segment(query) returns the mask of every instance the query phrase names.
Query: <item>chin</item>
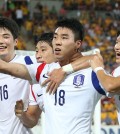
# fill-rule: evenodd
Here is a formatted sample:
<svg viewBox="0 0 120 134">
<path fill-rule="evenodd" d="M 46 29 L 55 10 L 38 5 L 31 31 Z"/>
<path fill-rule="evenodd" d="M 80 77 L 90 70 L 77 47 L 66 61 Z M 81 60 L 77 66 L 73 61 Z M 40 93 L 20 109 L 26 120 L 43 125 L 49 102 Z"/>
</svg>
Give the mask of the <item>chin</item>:
<svg viewBox="0 0 120 134">
<path fill-rule="evenodd" d="M 116 63 L 119 63 L 120 65 L 120 59 L 116 59 Z"/>
</svg>

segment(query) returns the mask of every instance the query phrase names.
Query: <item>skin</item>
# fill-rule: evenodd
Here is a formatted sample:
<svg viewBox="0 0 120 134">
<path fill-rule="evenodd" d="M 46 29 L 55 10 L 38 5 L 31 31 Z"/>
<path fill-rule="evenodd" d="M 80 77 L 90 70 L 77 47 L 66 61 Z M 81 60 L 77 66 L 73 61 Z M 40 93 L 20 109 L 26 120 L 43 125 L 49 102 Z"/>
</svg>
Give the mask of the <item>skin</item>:
<svg viewBox="0 0 120 134">
<path fill-rule="evenodd" d="M 38 63 L 40 62 L 44 62 L 48 63 L 48 64 L 56 61 L 56 59 L 53 52 L 53 48 L 46 42 L 42 41 L 39 41 L 36 46 L 36 58 Z M 62 71 L 61 67 L 60 69 L 53 70 L 55 71 L 48 74 L 50 77 L 50 78 L 45 81 L 42 86 L 43 86 L 49 82 L 50 82 L 48 85 L 48 87 L 46 91 L 47 93 L 48 91 L 50 95 L 52 93 L 54 94 L 57 89 L 57 88 L 62 81 L 63 81 L 65 76 L 66 76 L 66 73 Z M 51 84 L 52 86 L 50 89 Z M 56 79 L 55 77 L 56 75 Z"/>
<path fill-rule="evenodd" d="M 70 29 L 66 28 L 58 27 L 60 28 L 57 28 L 54 35 L 52 45 L 53 43 L 53 48 L 54 54 L 56 58 L 59 62 L 61 66 L 65 65 L 71 62 L 72 65 L 74 70 L 77 71 L 80 69 L 86 68 L 90 66 L 89 65 L 88 60 L 92 58 L 93 56 L 94 55 L 88 56 L 84 56 L 84 58 L 80 52 L 77 52 L 77 49 L 81 47 L 82 43 L 81 40 L 74 41 L 74 35 L 72 31 Z M 54 94 L 60 84 L 64 79 L 66 77 L 66 73 L 63 72 L 62 68 L 58 69 L 54 69 L 49 75 L 50 77 L 42 83 L 42 86 L 47 85 L 45 84 L 49 83 L 46 91 L 50 93 L 50 94 L 52 93 Z"/>
<path fill-rule="evenodd" d="M 82 45 L 81 41 L 79 40 L 75 42 L 74 40 L 74 36 L 71 30 L 66 28 L 60 28 L 56 30 L 55 33 L 53 40 L 53 46 L 54 54 L 60 61 L 61 66 L 64 65 L 65 65 L 70 62 L 73 62 L 71 63 L 72 65 L 74 70 L 77 71 L 80 69 L 85 68 L 89 66 L 88 61 L 92 56 L 87 56 L 81 57 L 83 56 L 79 53 L 75 54 L 77 49 Z M 28 71 L 24 65 L 19 66 L 19 65 L 15 63 L 11 63 L 11 66 L 9 66 L 9 70 L 6 64 L 1 61 L 1 69 L 0 71 L 4 72 L 2 73 L 7 73 L 13 75 L 13 73 L 16 77 L 20 76 L 19 77 L 30 81 L 32 80 L 28 72 Z M 55 70 L 49 74 L 50 77 L 41 85 L 43 86 L 49 82 L 47 90 L 50 94 L 55 92 L 60 83 L 63 81 L 66 75 L 66 74 L 61 68 L 57 70 Z M 14 70 L 14 72 L 11 72 L 11 71 L 15 64 L 16 68 L 16 73 L 17 71 L 16 75 Z M 63 46 L 65 43 L 65 50 L 63 50 Z M 63 57 L 66 53 L 67 54 L 64 60 Z M 73 49 L 70 53 L 70 51 L 74 46 L 74 51 Z M 42 60 L 39 56 L 39 59 L 36 60 Z M 21 76 L 22 72 L 24 75 L 25 76 Z M 74 61 L 76 58 L 77 60 L 74 63 Z M 61 50 L 65 52 L 63 52 L 61 54 Z M 69 47 L 69 43 L 71 44 L 70 47 Z M 75 56 L 70 56 L 73 54 Z M 2 70 L 2 66 L 3 64 L 3 68 Z M 70 32 L 70 33 L 67 32 L 71 31 Z M 68 59 L 68 60 L 65 59 L 69 58 Z M 59 57 L 62 56 L 61 58 Z M 65 35 L 64 33 L 65 31 Z M 70 37 L 70 41 L 69 39 Z M 67 48 L 71 48 L 69 49 Z M 80 61 L 79 59 L 80 57 Z M 17 69 L 18 68 L 20 69 Z"/>
<path fill-rule="evenodd" d="M 35 55 L 38 63 L 42 62 L 51 63 L 55 61 L 55 57 L 54 56 L 52 47 L 46 42 L 42 41 L 39 41 L 36 46 L 36 54 Z"/>
<path fill-rule="evenodd" d="M 12 34 L 8 29 L 4 28 L 5 29 L 1 28 L 0 29 L 0 58 L 5 61 L 7 62 L 11 61 L 14 57 L 15 56 L 15 52 L 14 48 L 17 44 L 18 40 L 13 38 Z"/>
<path fill-rule="evenodd" d="M 0 28 L 0 58 L 4 61 L 9 62 L 14 58 L 15 54 L 15 48 L 14 50 L 15 46 L 17 46 L 18 39 L 16 38 L 15 40 L 12 34 L 8 29 L 4 28 Z M 32 124 L 29 119 L 27 123 L 26 121 L 22 123 L 26 126 L 33 125 L 31 124 L 35 125 L 37 123 L 33 121 Z M 38 114 L 36 113 L 33 114 L 38 118 L 36 115 Z M 29 111 L 26 115 L 27 115 L 26 117 L 29 115 Z M 29 107 L 29 108 L 31 112 L 31 107 Z M 34 110 L 33 107 L 32 110 Z M 32 115 L 32 112 L 31 113 Z"/>
<path fill-rule="evenodd" d="M 59 62 L 61 66 L 68 64 L 68 63 L 76 61 L 79 58 L 83 58 L 82 54 L 76 50 L 81 47 L 82 43 L 81 40 L 74 41 L 74 34 L 70 29 L 66 28 L 59 27 L 55 32 L 53 40 L 53 49 L 55 57 Z M 1 64 L 0 69 L 1 72 L 10 74 L 15 76 L 18 77 L 31 81 L 31 78 L 26 67 L 24 65 L 15 63 L 9 63 L 9 67 L 7 63 L 1 60 L 0 59 Z M 32 115 L 31 112 L 24 112 L 20 115 L 19 114 L 17 111 L 18 116 L 23 123 L 24 124 L 29 127 L 33 127 L 36 123 L 38 119 L 40 112 L 36 113 L 38 115 L 34 115 L 34 110 L 37 110 L 38 108 L 37 106 L 36 109 L 33 110 L 32 106 L 31 109 L 29 107 L 27 111 L 32 111 Z M 38 60 L 43 59 L 39 57 Z M 54 86 L 54 83 L 52 83 L 52 86 Z M 12 71 L 13 69 L 14 67 L 14 71 Z M 89 58 L 84 59 L 86 60 Z M 84 60 L 81 62 L 83 63 Z M 75 63 L 78 64 L 78 63 L 79 62 Z M 88 62 L 87 63 L 88 65 Z M 33 123 L 30 123 L 31 122 Z"/>
<path fill-rule="evenodd" d="M 120 34 L 117 38 L 116 43 L 114 48 L 116 55 L 116 63 L 120 64 Z"/>
<path fill-rule="evenodd" d="M 33 127 L 36 125 L 40 116 L 42 111 L 41 110 L 38 105 L 29 105 L 29 106 L 26 112 L 24 112 L 24 105 L 22 100 L 20 100 L 16 102 L 15 109 L 15 113 L 18 118 L 22 121 L 22 123 L 28 127 L 32 128 Z M 39 41 L 36 46 L 36 54 L 35 54 L 37 62 L 39 63 L 42 62 L 50 63 L 55 61 L 55 60 L 52 48 L 48 43 L 43 41 Z"/>
<path fill-rule="evenodd" d="M 65 28 L 60 27 L 58 28 L 57 28 L 54 34 L 53 40 L 52 45 L 53 43 L 53 48 L 54 54 L 56 58 L 59 62 L 61 66 L 65 65 L 76 60 L 77 58 L 81 58 L 82 56 L 82 54 L 78 52 L 77 53 L 77 49 L 81 47 L 82 44 L 80 40 L 75 41 L 74 38 L 74 34 L 70 29 L 63 27 Z"/>
<path fill-rule="evenodd" d="M 105 89 L 110 92 L 116 92 L 116 94 L 119 90 L 120 86 L 120 76 L 116 77 L 111 76 L 105 73 L 104 70 L 100 70 L 98 71 L 97 72 L 97 76 L 100 82 Z M 99 54 L 98 54 L 91 60 L 90 64 L 93 70 L 98 67 L 102 67 L 104 66 L 102 58 L 103 57 Z M 114 49 L 116 54 L 116 61 L 119 65 L 120 63 L 120 36 L 118 36 L 116 42 Z"/>
<path fill-rule="evenodd" d="M 66 28 L 59 27 L 55 32 L 52 44 L 53 44 L 53 51 L 56 59 L 59 60 L 60 65 L 62 66 L 67 64 L 71 62 L 72 62 L 73 68 L 77 71 L 81 68 L 85 68 L 89 66 L 88 63 L 89 56 L 85 56 L 83 57 L 81 53 L 76 50 L 81 47 L 82 43 L 81 40 L 74 41 L 74 34 L 70 29 Z M 0 71 L 3 73 L 5 73 L 13 75 L 17 77 L 31 81 L 33 81 L 32 80 L 27 69 L 24 65 L 15 63 L 13 64 L 14 63 L 9 64 L 9 68 L 6 63 L 2 61 L 0 61 L 1 62 Z M 81 62 L 83 65 L 82 67 L 80 64 Z M 54 88 L 55 83 L 52 85 Z M 14 68 L 14 71 L 12 71 L 12 68 Z M 63 71 L 62 69 L 61 71 Z M 81 60 L 78 60 L 79 59 Z M 23 74 L 25 75 L 22 75 Z"/>
<path fill-rule="evenodd" d="M 54 35 L 52 43 L 53 47 L 54 55 L 57 60 L 61 66 L 63 66 L 69 63 L 74 61 L 79 58 L 83 57 L 81 53 L 77 52 L 76 50 L 81 47 L 82 43 L 81 44 L 81 40 L 79 40 L 75 41 L 74 38 L 74 34 L 71 29 L 60 27 L 56 29 Z M 50 76 L 50 77 L 42 83 L 42 87 L 43 86 L 49 82 L 49 84 L 48 84 L 46 92 L 52 93 L 54 94 L 57 89 L 57 88 L 64 79 L 66 75 L 67 74 L 63 72 L 62 68 L 58 69 L 56 69 L 48 75 Z"/>
</svg>

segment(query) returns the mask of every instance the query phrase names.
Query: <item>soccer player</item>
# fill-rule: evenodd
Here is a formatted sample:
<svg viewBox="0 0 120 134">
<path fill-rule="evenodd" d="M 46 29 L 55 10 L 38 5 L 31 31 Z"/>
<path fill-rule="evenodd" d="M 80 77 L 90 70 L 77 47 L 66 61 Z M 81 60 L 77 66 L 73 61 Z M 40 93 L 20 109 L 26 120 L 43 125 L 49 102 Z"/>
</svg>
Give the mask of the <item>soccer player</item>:
<svg viewBox="0 0 120 134">
<path fill-rule="evenodd" d="M 112 75 L 107 74 L 104 69 L 104 65 L 103 63 L 102 56 L 99 54 L 95 56 L 90 62 L 91 66 L 92 66 L 93 70 L 95 70 L 96 73 L 99 80 L 104 88 L 109 92 L 111 93 L 108 95 L 113 96 L 114 94 L 115 102 L 115 103 L 117 107 L 118 118 L 119 124 L 120 122 L 120 66 L 117 67 L 113 72 Z M 116 64 L 117 62 L 119 66 L 120 61 L 120 36 L 119 34 L 116 40 L 116 43 L 114 47 L 114 48 L 116 55 Z"/>
<path fill-rule="evenodd" d="M 105 90 L 101 87 L 97 78 L 95 74 L 92 70 L 91 68 L 86 68 L 73 73 L 67 76 L 65 80 L 61 83 L 54 95 L 49 95 L 51 94 L 46 93 L 46 86 L 42 87 L 43 93 L 44 106 L 45 110 L 46 134 L 64 134 L 62 133 L 71 134 L 75 133 L 78 134 L 90 134 L 91 130 L 92 117 L 94 110 L 95 107 L 98 101 L 101 97 L 103 95 L 105 95 Z M 72 65 L 68 63 L 75 61 L 74 62 L 79 58 L 84 58 L 84 57 L 81 53 L 81 47 L 84 35 L 84 32 L 82 24 L 78 21 L 74 19 L 64 19 L 66 20 L 59 21 L 57 22 L 52 43 L 53 45 L 53 49 L 55 57 L 58 60 L 59 64 L 57 63 L 45 64 L 46 63 L 30 65 L 26 67 L 26 66 L 18 64 L 7 63 L 3 61 L 0 61 L 0 71 L 4 73 L 9 73 L 18 77 L 26 79 L 34 83 L 35 83 L 39 82 L 40 84 L 48 77 L 47 73 L 52 71 L 55 68 L 60 68 L 62 65 L 62 69 L 65 70 L 66 64 L 69 64 L 67 67 L 68 70 L 72 70 L 70 65 Z M 11 70 L 11 68 L 14 68 L 14 71 Z"/>
<path fill-rule="evenodd" d="M 34 114 L 41 110 L 44 111 L 44 110 L 43 93 L 41 89 L 40 84 L 34 84 L 31 89 L 30 92 L 29 105 L 27 111 L 24 111 L 23 107 L 24 107 L 24 105 L 22 101 L 23 100 L 20 100 L 16 102 L 15 111 L 16 117 L 17 115 L 19 119 L 23 122 L 25 122 L 27 120 L 32 119 L 31 122 L 35 120 L 36 120 L 37 123 L 38 119 L 38 118 L 40 115 L 38 117 L 38 114 Z M 36 52 L 35 56 L 36 56 L 37 63 L 41 63 L 45 62 L 47 63 L 51 63 L 55 61 L 56 61 L 55 57 L 53 53 L 52 45 L 53 33 L 43 33 L 40 37 L 38 42 L 36 46 Z M 38 104 L 39 106 L 40 109 L 38 109 Z M 30 126 L 28 127 L 31 127 L 31 123 Z M 21 104 L 22 106 L 20 106 Z"/>
<path fill-rule="evenodd" d="M 15 116 L 14 109 L 15 104 L 17 100 L 22 99 L 24 103 L 24 110 L 26 111 L 27 109 L 29 97 L 29 93 L 30 85 L 28 81 L 18 78 L 6 74 L 0 73 L 0 134 L 31 134 L 31 133 L 30 129 L 29 129 L 23 125 L 21 121 Z M 18 40 L 17 39 L 19 35 L 19 28 L 17 24 L 12 20 L 8 18 L 0 17 L 0 58 L 4 61 L 8 63 L 12 63 L 29 64 L 33 63 L 35 61 L 36 63 L 36 59 L 31 59 L 31 57 L 27 56 L 19 56 L 15 54 L 15 49 L 14 49 L 17 44 Z M 14 68 L 11 69 L 14 70 Z"/>
<path fill-rule="evenodd" d="M 24 105 L 22 101 L 21 99 L 21 101 L 17 101 L 16 104 L 15 109 L 15 113 L 22 122 L 26 121 L 27 119 L 30 120 L 27 118 L 30 118 L 34 120 L 38 121 L 38 117 L 38 115 L 37 114 L 33 114 L 36 113 L 38 110 L 38 106 L 39 104 L 39 108 L 43 111 L 44 111 L 44 104 L 42 94 L 43 94 L 39 84 L 34 84 L 33 86 L 32 84 L 32 89 L 29 91 L 31 91 L 30 94 L 30 98 L 29 102 L 30 101 L 29 105 L 28 110 L 24 112 L 23 108 L 24 106 L 22 105 Z M 52 62 L 56 61 L 53 51 L 52 45 L 53 33 L 43 33 L 40 37 L 38 42 L 36 46 L 36 58 L 38 63 L 44 62 L 48 63 L 52 63 Z M 61 76 L 63 73 L 61 72 L 63 71 L 59 72 Z M 58 68 L 56 71 L 58 72 Z M 64 76 L 63 74 L 63 76 L 62 79 Z M 58 73 L 57 75 L 59 75 Z M 34 115 L 37 115 L 37 116 L 36 116 Z M 29 127 L 31 127 L 30 125 Z M 21 105 L 23 106 L 20 106 Z M 28 113 L 30 114 L 27 114 Z"/>
</svg>

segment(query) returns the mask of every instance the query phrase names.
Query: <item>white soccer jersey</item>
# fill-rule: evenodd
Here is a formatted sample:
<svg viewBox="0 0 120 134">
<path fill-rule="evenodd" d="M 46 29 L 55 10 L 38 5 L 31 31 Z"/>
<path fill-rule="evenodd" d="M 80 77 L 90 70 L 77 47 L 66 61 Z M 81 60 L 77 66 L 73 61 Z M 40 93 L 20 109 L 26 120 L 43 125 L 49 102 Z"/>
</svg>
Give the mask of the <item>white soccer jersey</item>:
<svg viewBox="0 0 120 134">
<path fill-rule="evenodd" d="M 15 115 L 14 110 L 17 99 L 18 100 L 22 99 L 24 101 L 25 107 L 24 111 L 25 110 L 27 109 L 29 97 L 29 93 L 30 85 L 28 81 L 17 78 L 10 75 L 0 73 L 0 134 L 31 134 L 31 133 L 30 129 L 27 128 L 23 126 L 23 125 L 17 116 Z M 32 62 L 31 58 L 28 56 L 19 56 L 17 54 L 11 62 L 15 62 L 23 64 L 28 64 Z"/>
<path fill-rule="evenodd" d="M 39 105 L 40 109 L 43 111 L 44 111 L 44 107 L 43 96 L 43 91 L 40 85 L 41 84 L 33 84 L 31 87 L 29 98 L 29 105 Z"/>
<path fill-rule="evenodd" d="M 120 95 L 114 95 L 116 105 L 117 109 L 118 119 L 120 125 Z M 115 77 L 120 76 L 120 66 L 118 67 L 114 70 L 113 75 Z"/>
<path fill-rule="evenodd" d="M 46 134 L 90 134 L 91 128 L 92 119 L 95 106 L 100 98 L 101 98 L 102 94 L 105 94 L 105 92 L 101 87 L 95 73 L 93 72 L 91 68 L 89 68 L 74 73 L 69 75 L 61 84 L 58 89 L 54 95 L 49 95 L 49 93 L 46 93 L 46 87 L 43 87 L 44 106 L 45 108 L 45 121 L 46 123 L 45 127 Z M 40 65 L 32 65 L 28 67 L 30 74 L 33 79 L 33 81 L 35 81 L 35 77 L 39 83 L 41 83 L 48 77 L 46 72 L 49 72 L 55 68 L 60 68 L 59 64 L 55 63 L 49 64 L 51 65 L 45 65 L 44 63 Z"/>
</svg>

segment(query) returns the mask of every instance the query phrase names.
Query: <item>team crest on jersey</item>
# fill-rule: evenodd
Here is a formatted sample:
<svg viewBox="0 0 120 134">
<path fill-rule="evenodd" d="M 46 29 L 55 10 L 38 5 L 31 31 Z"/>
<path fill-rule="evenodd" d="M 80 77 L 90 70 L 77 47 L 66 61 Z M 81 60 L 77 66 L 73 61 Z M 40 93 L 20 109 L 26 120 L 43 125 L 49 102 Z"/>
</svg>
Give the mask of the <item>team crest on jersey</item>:
<svg viewBox="0 0 120 134">
<path fill-rule="evenodd" d="M 74 85 L 78 86 L 76 87 L 83 85 L 84 81 L 84 78 L 85 76 L 81 74 L 79 74 L 75 76 L 74 75 L 73 84 Z"/>
</svg>

